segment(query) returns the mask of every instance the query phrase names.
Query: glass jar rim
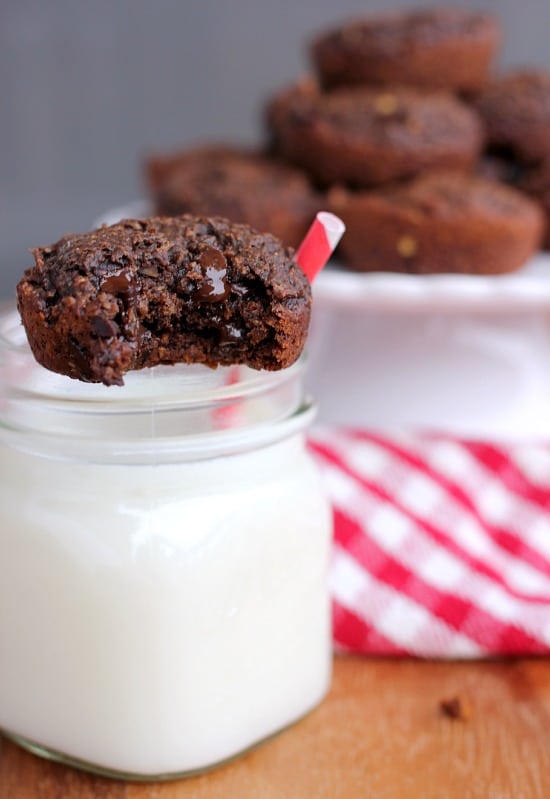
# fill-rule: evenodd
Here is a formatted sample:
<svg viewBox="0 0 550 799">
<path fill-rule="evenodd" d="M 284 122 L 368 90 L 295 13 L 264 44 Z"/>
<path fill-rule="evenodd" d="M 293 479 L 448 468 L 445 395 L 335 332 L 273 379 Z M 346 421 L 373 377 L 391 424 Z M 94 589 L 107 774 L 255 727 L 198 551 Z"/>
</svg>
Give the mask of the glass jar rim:
<svg viewBox="0 0 550 799">
<path fill-rule="evenodd" d="M 87 460 L 146 462 L 155 457 L 167 461 L 213 457 L 262 446 L 288 436 L 308 425 L 314 414 L 313 402 L 303 395 L 302 376 L 306 360 L 305 355 L 287 369 L 271 372 L 254 370 L 244 366 L 210 368 L 200 365 L 161 366 L 127 373 L 123 387 L 81 382 L 46 370 L 36 362 L 28 344 L 17 310 L 3 307 L 0 313 L 0 439 L 14 446 L 29 448 L 57 457 L 80 458 L 85 448 Z M 131 428 L 131 435 L 120 432 Z"/>
<path fill-rule="evenodd" d="M 34 362 L 42 379 L 40 383 L 33 382 L 27 385 L 20 382 L 20 374 L 15 374 L 14 388 L 21 394 L 26 394 L 46 401 L 67 402 L 76 409 L 85 409 L 88 404 L 121 410 L 146 402 L 161 406 L 173 403 L 180 405 L 194 405 L 203 402 L 222 402 L 233 397 L 237 393 L 251 396 L 287 381 L 297 373 L 303 371 L 307 359 L 305 354 L 287 369 L 272 371 L 262 371 L 244 367 L 220 367 L 212 369 L 201 364 L 191 365 L 184 364 L 161 366 L 129 372 L 125 377 L 125 385 L 106 387 L 101 384 L 77 381 L 47 370 Z M 17 310 L 3 308 L 0 313 L 0 353 L 9 351 L 26 358 L 32 355 Z M 169 393 L 165 392 L 170 382 Z"/>
</svg>

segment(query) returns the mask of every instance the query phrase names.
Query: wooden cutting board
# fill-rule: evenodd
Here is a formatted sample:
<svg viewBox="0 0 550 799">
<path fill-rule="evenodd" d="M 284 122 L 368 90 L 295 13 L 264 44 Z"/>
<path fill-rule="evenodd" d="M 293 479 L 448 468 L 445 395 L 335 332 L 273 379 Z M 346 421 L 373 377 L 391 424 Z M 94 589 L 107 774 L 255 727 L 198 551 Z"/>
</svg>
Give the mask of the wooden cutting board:
<svg viewBox="0 0 550 799">
<path fill-rule="evenodd" d="M 550 661 L 525 660 L 474 664 L 453 664 L 337 658 L 333 686 L 328 699 L 308 717 L 257 750 L 219 770 L 194 779 L 162 784 L 125 784 L 93 777 L 31 756 L 5 740 L 0 740 L 0 799 L 550 799 Z M 454 719 L 443 714 L 440 701 L 458 698 L 467 719 Z"/>
</svg>

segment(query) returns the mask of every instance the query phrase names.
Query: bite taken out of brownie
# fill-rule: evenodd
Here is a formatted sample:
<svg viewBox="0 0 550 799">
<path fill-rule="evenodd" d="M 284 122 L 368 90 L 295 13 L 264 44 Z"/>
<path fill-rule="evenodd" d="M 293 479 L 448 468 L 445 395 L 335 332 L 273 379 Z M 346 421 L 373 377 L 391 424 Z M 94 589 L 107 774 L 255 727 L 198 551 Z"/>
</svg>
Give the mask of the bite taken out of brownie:
<svg viewBox="0 0 550 799">
<path fill-rule="evenodd" d="M 109 385 L 122 385 L 125 372 L 160 364 L 201 363 L 211 367 L 241 363 L 257 369 L 276 370 L 289 366 L 298 358 L 304 346 L 310 318 L 311 292 L 308 280 L 293 258 L 293 253 L 272 236 L 220 218 L 185 217 L 128 220 L 84 234 L 66 236 L 51 246 L 34 249 L 35 265 L 26 271 L 17 288 L 18 306 L 34 356 L 44 367 L 72 378 Z"/>
</svg>

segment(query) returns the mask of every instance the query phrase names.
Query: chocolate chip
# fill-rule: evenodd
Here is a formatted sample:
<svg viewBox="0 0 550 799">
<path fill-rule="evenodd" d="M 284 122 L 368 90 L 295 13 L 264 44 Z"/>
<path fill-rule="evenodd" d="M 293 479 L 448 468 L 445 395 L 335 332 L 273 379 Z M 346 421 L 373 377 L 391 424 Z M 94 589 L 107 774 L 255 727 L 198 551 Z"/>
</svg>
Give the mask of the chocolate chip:
<svg viewBox="0 0 550 799">
<path fill-rule="evenodd" d="M 115 294 L 123 293 L 127 291 L 129 286 L 129 281 L 125 274 L 115 274 L 108 277 L 103 281 L 101 286 L 102 290 Z"/>
<path fill-rule="evenodd" d="M 94 316 L 91 321 L 92 331 L 98 336 L 102 338 L 110 338 L 117 335 L 119 331 L 118 325 L 113 320 L 98 316 Z"/>
<path fill-rule="evenodd" d="M 239 297 L 244 297 L 249 293 L 249 289 L 246 286 L 238 284 L 233 284 L 231 287 L 231 292 L 235 294 Z"/>
<path fill-rule="evenodd" d="M 226 279 L 227 273 L 227 262 L 222 252 L 216 248 L 210 247 L 206 247 L 202 252 L 198 260 L 200 266 L 203 274 L 202 282 L 195 288 L 195 294 L 198 299 L 203 302 L 218 302 L 226 300 L 230 293 L 230 287 Z"/>
<path fill-rule="evenodd" d="M 220 327 L 219 332 L 219 344 L 223 347 L 232 345 L 241 341 L 243 336 L 242 331 L 233 325 L 228 324 Z"/>
<path fill-rule="evenodd" d="M 213 247 L 206 247 L 202 252 L 199 258 L 199 262 L 202 268 L 214 267 L 219 270 L 227 270 L 227 262 L 223 253 L 219 250 Z"/>
<path fill-rule="evenodd" d="M 133 298 L 138 292 L 138 287 L 125 272 L 119 272 L 109 276 L 102 282 L 101 287 L 102 290 L 115 295 L 121 295 L 127 298 Z"/>
</svg>

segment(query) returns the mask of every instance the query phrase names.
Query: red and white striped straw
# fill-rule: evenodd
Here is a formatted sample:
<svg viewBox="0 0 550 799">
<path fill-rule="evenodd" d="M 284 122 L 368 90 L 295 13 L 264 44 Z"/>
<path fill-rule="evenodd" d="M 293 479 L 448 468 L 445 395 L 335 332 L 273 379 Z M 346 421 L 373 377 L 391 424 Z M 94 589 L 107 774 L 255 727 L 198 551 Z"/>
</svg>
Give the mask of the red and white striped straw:
<svg viewBox="0 0 550 799">
<path fill-rule="evenodd" d="M 319 212 L 298 249 L 295 258 L 311 283 L 328 261 L 345 231 L 345 226 L 341 219 L 329 212 Z M 235 426 L 238 420 L 238 408 L 236 404 L 218 407 L 213 410 L 213 418 L 216 428 L 230 428 Z M 239 367 L 235 365 L 226 370 L 224 381 L 225 387 L 238 383 L 240 378 Z"/>
<path fill-rule="evenodd" d="M 298 249 L 295 257 L 297 262 L 308 278 L 311 283 L 328 261 L 345 231 L 345 226 L 341 219 L 329 212 L 319 212 Z"/>
</svg>

